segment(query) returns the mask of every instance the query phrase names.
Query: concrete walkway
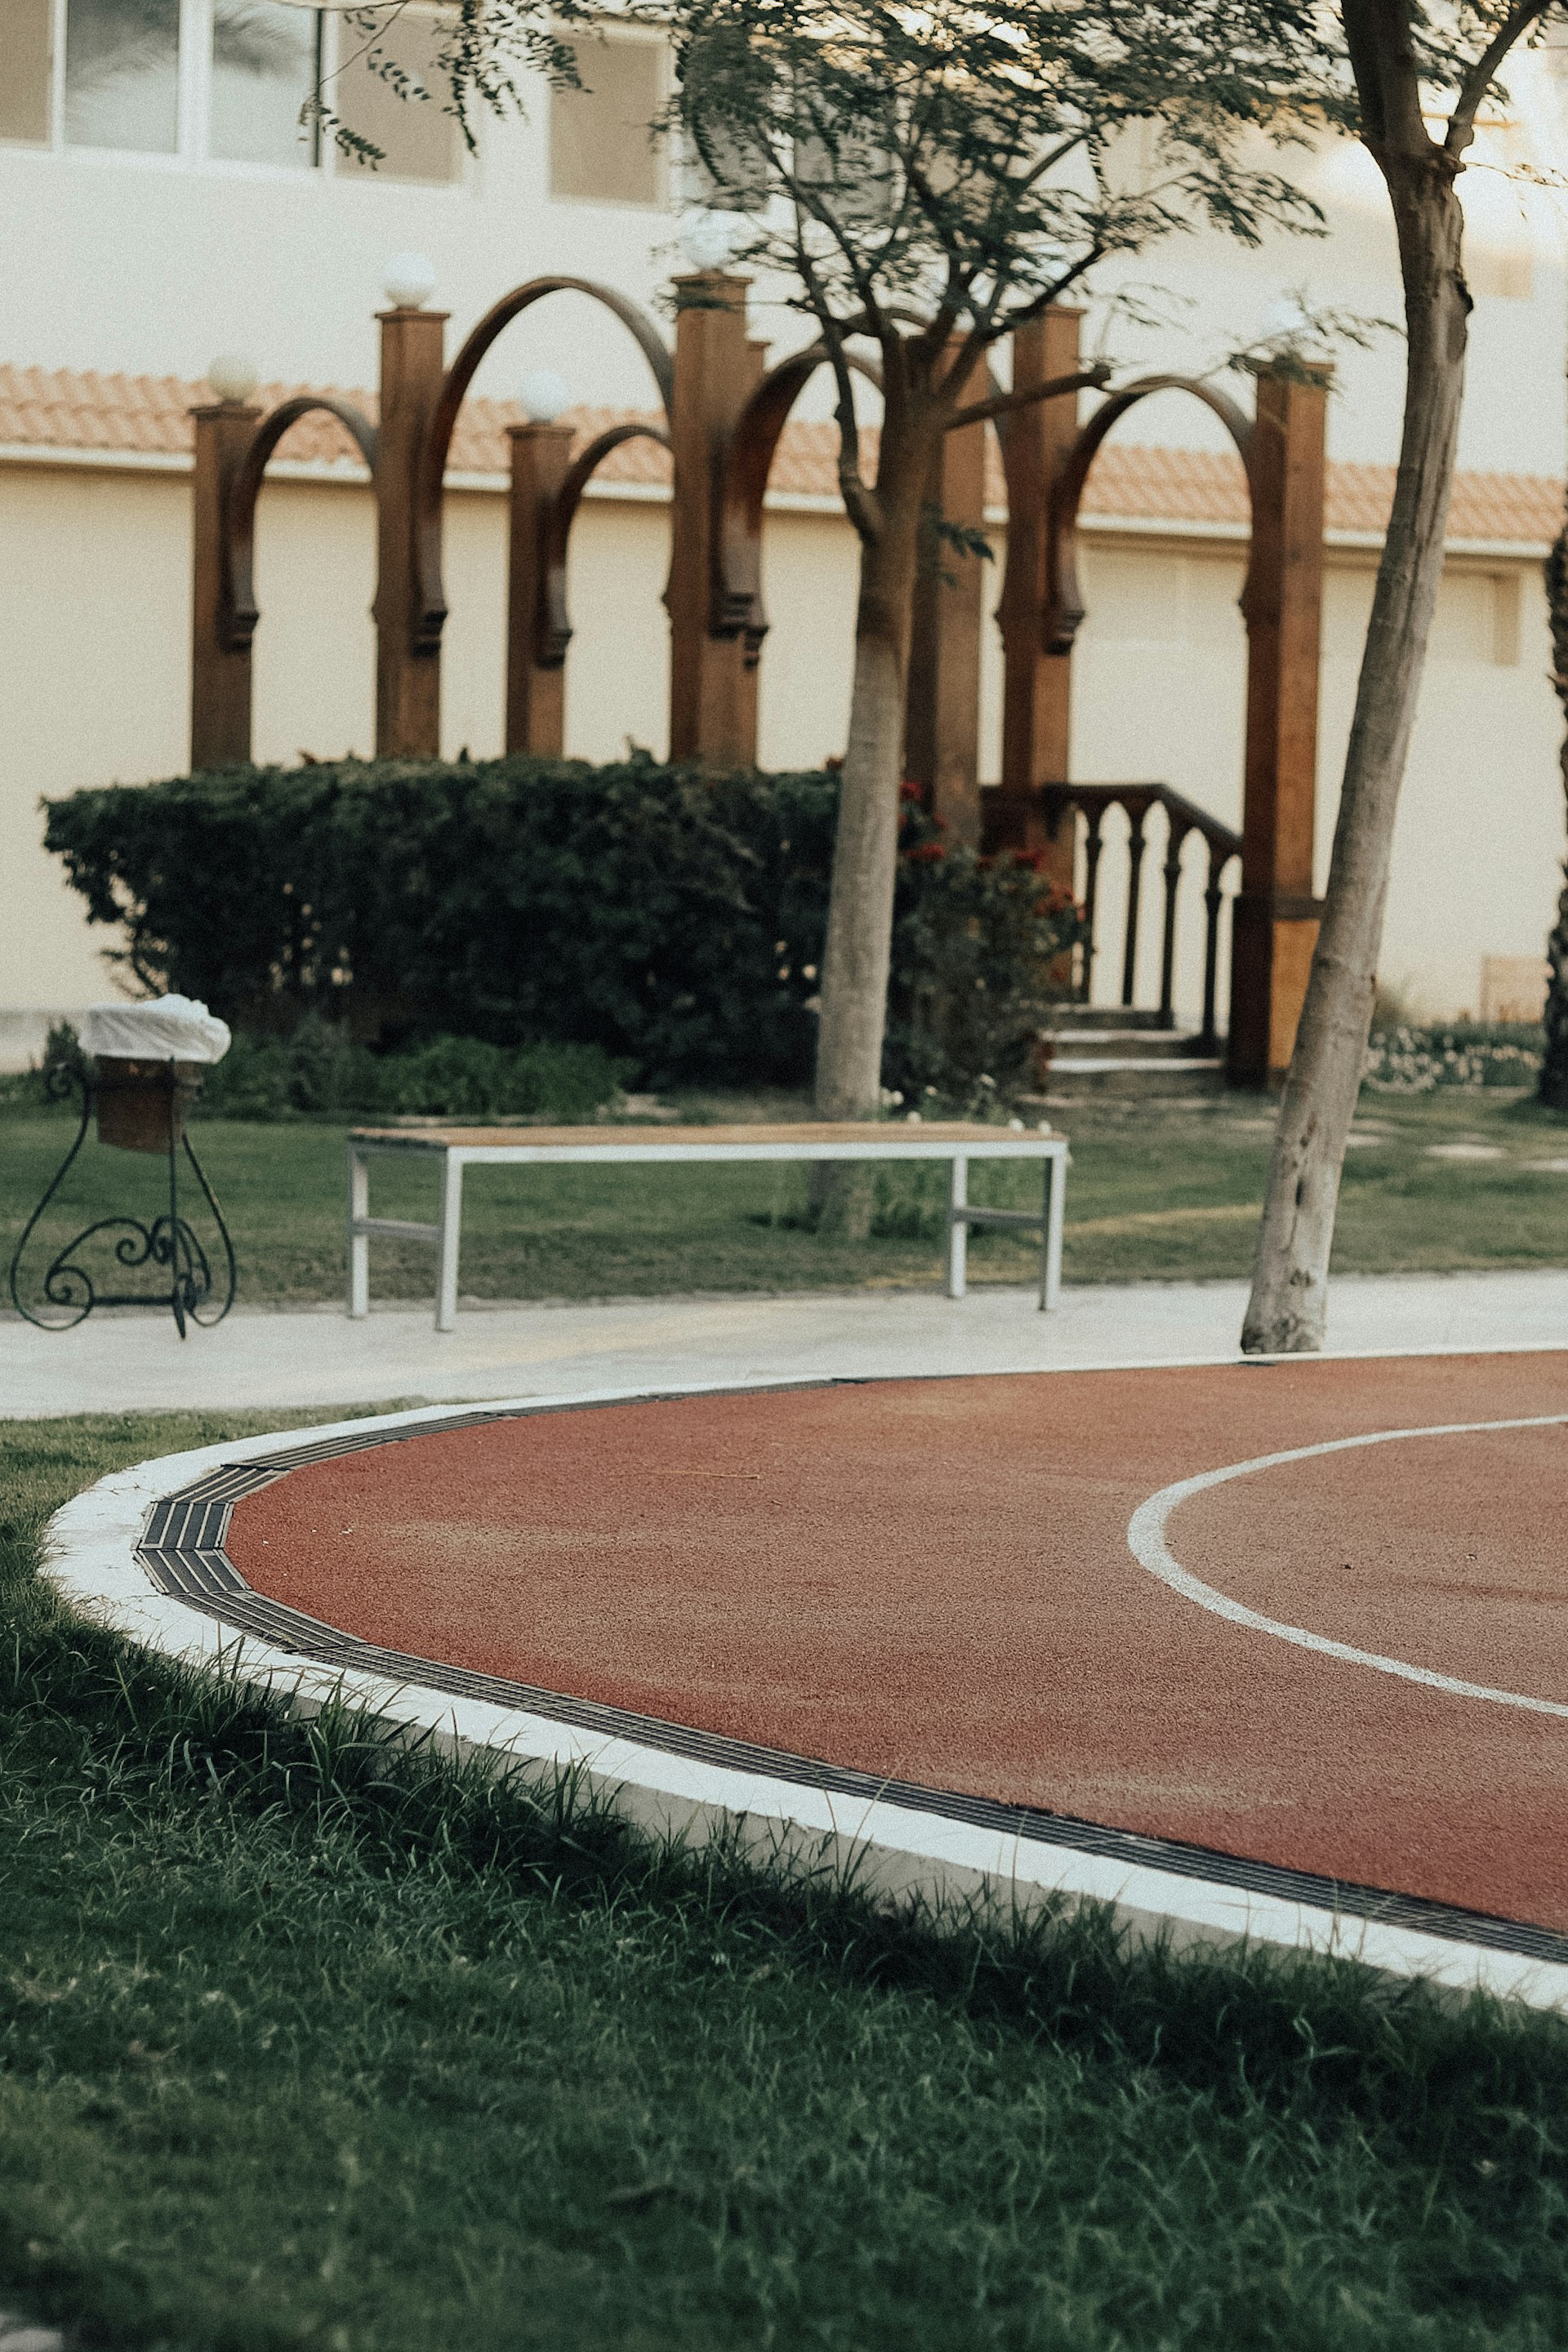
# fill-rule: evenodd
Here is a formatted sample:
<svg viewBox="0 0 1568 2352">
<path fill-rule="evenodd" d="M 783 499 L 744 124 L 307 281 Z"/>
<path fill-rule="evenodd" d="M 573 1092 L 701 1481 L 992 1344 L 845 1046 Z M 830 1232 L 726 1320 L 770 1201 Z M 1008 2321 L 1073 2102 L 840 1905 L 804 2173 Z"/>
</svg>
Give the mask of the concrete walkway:
<svg viewBox="0 0 1568 2352">
<path fill-rule="evenodd" d="M 180 1342 L 169 1318 L 150 1313 L 105 1313 L 67 1334 L 43 1334 L 12 1317 L 0 1321 L 0 1418 L 179 1408 L 236 1409 L 512 1397 L 742 1379 L 1042 1370 L 1228 1359 L 1235 1355 L 1245 1299 L 1241 1283 L 1090 1286 L 1065 1290 L 1057 1313 L 1041 1315 L 1033 1290 L 983 1288 L 957 1304 L 931 1293 L 879 1291 L 756 1297 L 468 1308 L 452 1334 L 436 1334 L 429 1307 L 387 1308 L 352 1323 L 340 1307 L 236 1311 L 223 1326 Z M 1338 1279 L 1332 1291 L 1330 1349 L 1349 1354 L 1568 1346 L 1568 1269 Z"/>
</svg>

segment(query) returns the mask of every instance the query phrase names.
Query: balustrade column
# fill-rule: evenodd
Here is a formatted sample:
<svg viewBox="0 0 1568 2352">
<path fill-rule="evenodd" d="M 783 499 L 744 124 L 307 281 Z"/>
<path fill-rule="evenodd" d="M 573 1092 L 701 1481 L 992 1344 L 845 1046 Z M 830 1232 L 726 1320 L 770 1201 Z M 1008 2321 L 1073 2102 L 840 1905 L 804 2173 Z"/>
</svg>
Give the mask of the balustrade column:
<svg viewBox="0 0 1568 2352">
<path fill-rule="evenodd" d="M 1326 402 L 1332 370 L 1315 366 L 1306 381 L 1260 370 L 1251 459 L 1252 549 L 1244 611 L 1249 637 L 1242 888 L 1233 908 L 1231 999 L 1227 1066 L 1232 1084 L 1258 1086 L 1279 1081 L 1289 1066 L 1317 939 L 1320 903 L 1312 894 L 1324 516 Z"/>
<path fill-rule="evenodd" d="M 1162 871 L 1163 885 L 1163 908 L 1162 931 L 1160 1020 L 1162 1027 L 1173 1027 L 1173 974 L 1177 903 L 1182 874 L 1182 852 L 1186 835 L 1173 812 L 1168 811 L 1168 827 L 1166 854 Z"/>
<path fill-rule="evenodd" d="M 1083 907 L 1084 926 L 1079 990 L 1079 1000 L 1087 1005 L 1091 1001 L 1093 963 L 1096 951 L 1096 929 L 1098 908 L 1098 871 L 1102 852 L 1105 809 L 1101 804 L 1088 814 L 1086 839 L 1086 877 Z M 1068 840 L 1072 840 L 1070 810 L 1066 818 Z"/>
<path fill-rule="evenodd" d="M 381 330 L 379 440 L 375 478 L 378 569 L 374 611 L 377 634 L 375 743 L 378 757 L 438 756 L 440 720 L 440 648 L 438 633 L 427 635 L 418 627 L 423 603 L 420 578 L 421 480 L 430 425 L 443 384 L 445 313 L 402 306 L 378 315 Z"/>
<path fill-rule="evenodd" d="M 925 790 L 927 804 L 958 844 L 980 846 L 981 812 L 978 775 L 981 647 L 984 593 L 984 559 L 949 541 L 934 526 L 937 519 L 966 533 L 981 533 L 985 526 L 986 427 L 983 422 L 945 434 L 928 494 L 931 514 L 922 536 L 922 562 L 915 592 L 906 698 L 904 775 Z M 970 397 L 976 396 L 981 385 L 972 381 Z"/>
<path fill-rule="evenodd" d="M 226 547 L 227 509 L 232 484 L 262 413 L 243 402 L 225 402 L 194 409 L 193 532 L 193 622 L 189 762 L 193 772 L 251 760 L 252 674 L 250 643 L 230 644 L 232 615 Z"/>
<path fill-rule="evenodd" d="M 1004 643 L 1002 777 L 995 794 L 987 796 L 987 832 L 998 844 L 1045 851 L 1051 877 L 1069 891 L 1073 887 L 1075 824 L 1070 810 L 1063 810 L 1052 833 L 1031 797 L 1040 784 L 1067 782 L 1069 773 L 1071 655 L 1049 652 L 1053 633 L 1049 583 L 1049 520 L 1056 483 L 1077 434 L 1077 399 L 1064 396 L 1014 411 L 1005 421 L 1009 522 L 1006 563 L 997 617 Z M 1013 386 L 1020 391 L 1079 370 L 1081 310 L 1058 304 L 1013 337 Z"/>
<path fill-rule="evenodd" d="M 1147 848 L 1147 828 L 1149 807 L 1129 806 L 1130 830 L 1128 848 L 1130 864 L 1121 1000 L 1123 1006 L 1131 1008 L 1134 1003 L 1139 918 L 1141 903 L 1142 872 Z"/>
<path fill-rule="evenodd" d="M 571 425 L 531 422 L 508 428 L 511 460 L 509 520 L 509 562 L 505 744 L 506 752 L 559 758 L 563 749 L 564 651 L 547 646 L 548 537 L 553 509 L 570 464 L 574 434 Z"/>
<path fill-rule="evenodd" d="M 692 760 L 721 767 L 754 765 L 756 756 L 756 662 L 742 631 L 714 632 L 719 584 L 716 544 L 721 470 L 726 445 L 762 373 L 763 345 L 747 341 L 746 278 L 712 271 L 677 278 L 678 316 L 671 422 L 672 482 L 671 558 L 665 600 L 670 621 L 669 750 L 672 760 Z"/>
</svg>

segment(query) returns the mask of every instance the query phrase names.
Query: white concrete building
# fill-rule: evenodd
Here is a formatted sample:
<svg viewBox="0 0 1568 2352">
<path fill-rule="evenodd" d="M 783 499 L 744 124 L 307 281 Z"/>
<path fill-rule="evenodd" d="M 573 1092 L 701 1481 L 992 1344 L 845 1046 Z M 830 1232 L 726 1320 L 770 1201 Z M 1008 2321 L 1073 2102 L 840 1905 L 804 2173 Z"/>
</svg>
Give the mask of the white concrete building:
<svg viewBox="0 0 1568 2352">
<path fill-rule="evenodd" d="M 658 44 L 621 34 L 584 54 L 584 93 L 532 92 L 526 119 L 481 123 L 474 156 L 436 107 L 399 104 L 368 71 L 338 18 L 260 0 L 0 0 L 0 1001 L 15 1059 L 45 1010 L 75 1008 L 103 990 L 100 948 L 38 843 L 40 794 L 175 773 L 185 764 L 189 656 L 189 454 L 183 417 L 215 352 L 245 353 L 275 383 L 374 387 L 382 274 L 395 251 L 428 253 L 455 342 L 507 287 L 548 270 L 599 278 L 655 310 L 678 258 L 682 171 L 642 135 L 667 69 Z M 1568 160 L 1554 60 L 1527 55 L 1464 183 L 1476 310 L 1458 499 L 1398 840 L 1384 972 L 1436 1013 L 1478 1006 L 1483 957 L 1536 957 L 1555 903 L 1563 828 L 1540 562 L 1558 514 L 1565 458 L 1563 199 L 1507 173 Z M 1233 823 L 1240 807 L 1246 506 L 1238 471 L 1196 404 L 1171 395 L 1144 404 L 1091 476 L 1087 514 L 1089 613 L 1076 660 L 1073 772 L 1083 779 L 1161 778 Z M 261 759 L 370 749 L 372 518 L 363 469 L 317 425 L 288 442 L 260 506 L 256 750 Z M 1210 235 L 1172 241 L 1134 273 L 1170 295 L 1166 325 L 1131 327 L 1100 287 L 1085 339 L 1127 370 L 1208 368 L 1252 339 L 1288 290 L 1369 317 L 1397 317 L 1399 289 L 1385 199 L 1362 152 L 1340 143 L 1289 163 L 1326 209 L 1329 235 L 1247 253 Z M 505 493 L 501 403 L 528 367 L 552 366 L 587 408 L 647 409 L 651 387 L 630 341 L 590 304 L 563 297 L 529 313 L 482 369 L 449 493 L 445 739 L 481 755 L 500 745 Z M 667 495 L 657 454 L 633 444 L 596 484 L 574 540 L 567 749 L 602 758 L 633 740 L 663 749 Z M 768 540 L 761 752 L 768 764 L 809 763 L 843 746 L 857 547 L 834 496 L 826 433 L 805 409 L 776 478 Z M 1342 353 L 1330 425 L 1331 475 L 1320 777 L 1320 844 L 1325 856 L 1398 425 L 1403 350 L 1392 333 Z M 321 70 L 343 121 L 387 150 L 374 173 L 299 134 L 297 109 Z M 981 774 L 997 771 L 999 656 L 992 634 Z M 779 354 L 808 338 L 800 319 L 759 300 L 755 318 Z M 416 73 L 431 28 L 408 12 L 397 36 Z"/>
</svg>

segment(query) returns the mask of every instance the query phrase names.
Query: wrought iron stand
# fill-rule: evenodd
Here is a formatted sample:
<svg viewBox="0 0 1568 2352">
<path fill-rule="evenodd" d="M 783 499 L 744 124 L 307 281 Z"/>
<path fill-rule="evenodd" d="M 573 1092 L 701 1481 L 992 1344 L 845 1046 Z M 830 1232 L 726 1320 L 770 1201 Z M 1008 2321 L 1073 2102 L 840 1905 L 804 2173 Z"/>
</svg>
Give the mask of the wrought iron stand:
<svg viewBox="0 0 1568 2352">
<path fill-rule="evenodd" d="M 207 1328 L 222 1320 L 234 1301 L 237 1265 L 231 1238 L 215 1193 L 176 1116 L 176 1066 L 172 1058 L 167 1065 L 167 1134 L 168 1209 L 147 1224 L 127 1214 L 100 1218 L 81 1230 L 53 1256 L 43 1279 L 43 1299 L 47 1306 L 65 1310 L 63 1318 L 47 1318 L 25 1302 L 19 1284 L 23 1257 L 32 1235 L 81 1150 L 99 1097 L 99 1087 L 84 1068 L 56 1067 L 46 1076 L 46 1090 L 54 1100 L 64 1100 L 79 1088 L 82 1112 L 75 1139 L 25 1227 L 9 1268 L 9 1295 L 18 1313 L 40 1329 L 71 1329 L 99 1306 L 157 1306 L 170 1308 L 182 1340 L 190 1323 Z M 99 1293 L 88 1270 L 73 1261 L 89 1241 L 111 1233 L 120 1234 L 112 1245 L 115 1261 L 127 1269 L 146 1266 L 169 1269 L 168 1290 Z M 215 1293 L 211 1262 L 198 1237 L 180 1213 L 178 1190 L 181 1147 L 214 1218 L 222 1246 L 226 1281 L 220 1303 L 211 1311 Z"/>
</svg>

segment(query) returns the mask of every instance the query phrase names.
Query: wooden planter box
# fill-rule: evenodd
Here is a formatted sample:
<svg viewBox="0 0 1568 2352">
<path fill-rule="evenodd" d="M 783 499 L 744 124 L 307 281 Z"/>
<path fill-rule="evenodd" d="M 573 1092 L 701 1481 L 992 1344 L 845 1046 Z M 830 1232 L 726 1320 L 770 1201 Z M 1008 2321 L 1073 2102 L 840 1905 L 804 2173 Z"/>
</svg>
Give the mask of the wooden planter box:
<svg viewBox="0 0 1568 2352">
<path fill-rule="evenodd" d="M 94 1092 L 99 1139 L 104 1145 L 142 1152 L 163 1154 L 184 1139 L 187 1112 L 201 1088 L 203 1064 L 134 1059 L 100 1055 Z"/>
</svg>

